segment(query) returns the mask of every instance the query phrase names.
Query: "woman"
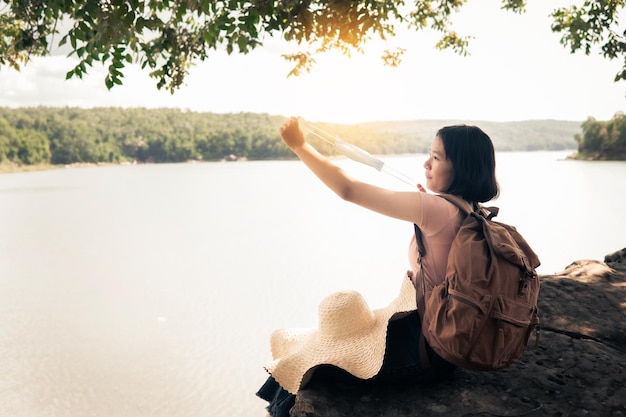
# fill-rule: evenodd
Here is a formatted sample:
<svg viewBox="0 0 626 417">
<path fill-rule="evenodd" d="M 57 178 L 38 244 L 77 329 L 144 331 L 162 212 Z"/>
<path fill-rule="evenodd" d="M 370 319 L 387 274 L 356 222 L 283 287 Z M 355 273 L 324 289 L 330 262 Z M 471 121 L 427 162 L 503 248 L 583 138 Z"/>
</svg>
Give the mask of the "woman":
<svg viewBox="0 0 626 417">
<path fill-rule="evenodd" d="M 495 155 L 491 139 L 478 127 L 462 125 L 444 127 L 438 131 L 432 143 L 428 158 L 424 164 L 426 181 L 425 186 L 418 184 L 416 191 L 403 192 L 390 190 L 356 180 L 339 167 L 318 152 L 306 142 L 297 118 L 290 118 L 280 129 L 281 137 L 285 143 L 323 183 L 343 199 L 384 215 L 416 224 L 421 229 L 423 242 L 427 255 L 421 262 L 428 291 L 445 278 L 447 258 L 453 240 L 464 218 L 464 214 L 457 206 L 435 195 L 426 192 L 454 194 L 471 204 L 486 202 L 498 196 L 499 191 L 495 175 Z M 428 348 L 430 365 L 426 368 L 421 366 L 418 351 L 420 328 L 419 316 L 413 313 L 396 320 L 390 321 L 386 335 L 384 358 L 379 372 L 372 379 L 386 382 L 396 380 L 426 381 L 446 374 L 454 368 Z M 288 416 L 289 410 L 294 403 L 296 388 L 289 384 L 290 392 L 271 376 L 256 395 L 269 401 L 268 412 L 275 417 Z M 420 276 L 416 241 L 414 236 L 409 247 L 410 277 Z M 319 374 L 326 372 L 335 377 L 341 374 L 341 370 L 320 370 Z M 412 280 L 414 286 L 422 285 L 420 280 Z"/>
</svg>

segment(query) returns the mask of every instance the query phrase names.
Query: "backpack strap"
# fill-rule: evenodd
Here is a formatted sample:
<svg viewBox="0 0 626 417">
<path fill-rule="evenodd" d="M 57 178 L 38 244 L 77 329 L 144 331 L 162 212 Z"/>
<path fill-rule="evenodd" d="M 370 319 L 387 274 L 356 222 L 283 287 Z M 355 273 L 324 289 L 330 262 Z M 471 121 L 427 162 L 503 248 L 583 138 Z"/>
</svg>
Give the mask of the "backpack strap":
<svg viewBox="0 0 626 417">
<path fill-rule="evenodd" d="M 475 203 L 470 203 L 455 195 L 442 193 L 438 195 L 456 206 L 468 215 L 474 212 L 488 220 L 490 220 L 494 217 L 496 217 L 499 211 L 499 207 L 485 207 L 479 204 Z"/>
<path fill-rule="evenodd" d="M 420 274 L 421 286 L 421 290 L 416 291 L 416 300 L 421 324 L 423 320 L 425 313 L 425 294 L 426 286 L 425 275 L 422 262 L 423 258 L 426 254 L 426 250 L 423 241 L 423 235 L 418 225 L 414 223 L 414 227 L 418 252 L 417 262 L 420 269 Z M 456 206 L 467 215 L 483 208 L 475 204 L 470 204 L 461 198 L 451 194 L 440 194 L 438 195 Z M 420 360 L 420 365 L 424 368 L 430 368 L 431 366 L 426 345 L 426 341 L 424 335 L 424 330 L 422 326 L 420 333 L 418 349 Z M 491 215 L 491 211 L 486 210 L 491 219 L 495 214 Z M 497 207 L 495 212 L 497 215 Z"/>
<path fill-rule="evenodd" d="M 489 213 L 489 219 L 496 216 L 499 209 L 496 207 L 485 208 L 476 204 L 471 204 L 461 198 L 451 194 L 438 194 L 438 195 L 456 206 L 468 215 L 478 209 L 485 211 Z M 423 240 L 422 233 L 417 224 L 414 224 L 414 226 L 418 251 L 418 263 L 421 269 L 421 259 L 425 256 L 426 252 Z"/>
<path fill-rule="evenodd" d="M 417 224 L 414 224 L 415 233 L 418 252 L 417 262 L 420 269 L 420 275 L 421 285 L 418 284 L 418 287 L 421 287 L 421 291 L 416 291 L 416 300 L 420 322 L 420 332 L 418 349 L 420 360 L 420 366 L 427 369 L 431 367 L 430 361 L 426 345 L 426 341 L 424 335 L 424 330 L 422 325 L 425 312 L 425 276 L 423 268 L 422 260 L 426 253 L 426 252 L 423 242 L 422 233 Z"/>
<path fill-rule="evenodd" d="M 477 206 L 478 205 L 470 203 L 455 195 L 442 193 L 437 196 L 441 197 L 456 206 L 468 215 L 476 210 Z"/>
</svg>

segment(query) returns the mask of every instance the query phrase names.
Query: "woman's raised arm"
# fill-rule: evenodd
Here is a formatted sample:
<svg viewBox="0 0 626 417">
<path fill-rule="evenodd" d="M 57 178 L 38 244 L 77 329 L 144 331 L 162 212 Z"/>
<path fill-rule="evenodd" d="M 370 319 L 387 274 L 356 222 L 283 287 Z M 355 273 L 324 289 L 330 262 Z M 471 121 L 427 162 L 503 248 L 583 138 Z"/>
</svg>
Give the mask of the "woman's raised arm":
<svg viewBox="0 0 626 417">
<path fill-rule="evenodd" d="M 421 186 L 416 191 L 402 192 L 390 190 L 357 180 L 327 158 L 322 155 L 305 141 L 298 119 L 294 117 L 289 119 L 279 130 L 281 137 L 285 143 L 321 181 L 340 197 L 345 200 L 359 205 L 366 208 L 391 217 L 415 223 L 421 222 Z"/>
</svg>

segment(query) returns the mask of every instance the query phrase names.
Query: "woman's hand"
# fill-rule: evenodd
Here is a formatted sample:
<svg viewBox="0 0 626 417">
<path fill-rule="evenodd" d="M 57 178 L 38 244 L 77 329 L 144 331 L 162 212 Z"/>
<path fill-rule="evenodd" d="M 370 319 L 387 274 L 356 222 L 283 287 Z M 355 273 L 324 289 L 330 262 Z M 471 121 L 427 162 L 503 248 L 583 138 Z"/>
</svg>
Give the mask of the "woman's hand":
<svg viewBox="0 0 626 417">
<path fill-rule="evenodd" d="M 290 149 L 294 150 L 303 146 L 305 142 L 304 135 L 300 126 L 298 117 L 292 117 L 280 127 L 279 132 L 284 142 Z"/>
</svg>

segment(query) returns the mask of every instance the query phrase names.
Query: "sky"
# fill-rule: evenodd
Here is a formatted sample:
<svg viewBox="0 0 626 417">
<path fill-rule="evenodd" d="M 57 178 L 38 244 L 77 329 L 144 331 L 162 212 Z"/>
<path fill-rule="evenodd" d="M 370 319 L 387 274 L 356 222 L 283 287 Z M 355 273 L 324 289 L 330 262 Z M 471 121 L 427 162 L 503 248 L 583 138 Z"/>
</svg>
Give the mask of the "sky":
<svg viewBox="0 0 626 417">
<path fill-rule="evenodd" d="M 264 46 L 247 55 L 228 55 L 223 51 L 214 52 L 209 59 L 194 66 L 182 87 L 173 94 L 156 89 L 156 81 L 135 66 L 127 67 L 123 85 L 107 90 L 104 84 L 105 68 L 96 64 L 83 79 L 65 80 L 65 75 L 77 62 L 63 55 L 35 58 L 19 72 L 8 68 L 0 68 L 0 107 L 46 106 L 178 108 L 201 112 L 224 113 L 252 112 L 286 116 L 300 116 L 311 121 L 345 123 L 349 124 L 368 121 L 432 119 L 478 121 L 509 121 L 543 119 L 583 121 L 589 117 L 608 121 L 617 111 L 626 111 L 626 82 L 612 81 L 624 62 L 602 58 L 596 49 L 588 56 L 580 52 L 573 54 L 559 43 L 559 35 L 551 32 L 548 13 L 556 7 L 571 4 L 564 0 L 529 0 L 526 13 L 519 15 L 499 9 L 501 2 L 496 0 L 469 1 L 453 19 L 455 30 L 462 35 L 471 35 L 470 55 L 463 57 L 451 51 L 439 51 L 435 47 L 439 34 L 430 31 L 402 32 L 386 43 L 374 41 L 367 45 L 364 54 L 355 53 L 350 57 L 332 53 L 316 57 L 317 63 L 310 72 L 297 77 L 286 77 L 292 65 L 280 56 L 295 48 L 278 39 L 265 39 Z M 393 68 L 383 65 L 380 56 L 384 48 L 398 46 L 406 49 L 401 66 Z"/>
</svg>

